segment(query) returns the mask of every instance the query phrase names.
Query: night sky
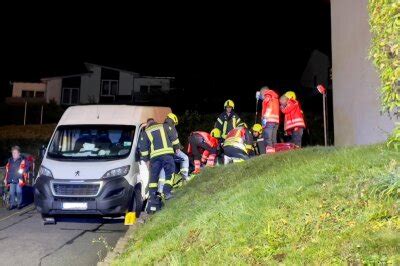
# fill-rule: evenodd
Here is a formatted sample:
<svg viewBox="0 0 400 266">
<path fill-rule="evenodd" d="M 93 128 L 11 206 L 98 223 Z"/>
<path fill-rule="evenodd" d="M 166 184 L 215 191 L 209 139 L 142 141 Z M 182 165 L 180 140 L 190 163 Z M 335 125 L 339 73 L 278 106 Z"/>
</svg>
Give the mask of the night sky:
<svg viewBox="0 0 400 266">
<path fill-rule="evenodd" d="M 310 53 L 317 49 L 330 56 L 330 7 L 329 0 L 308 0 L 304 1 L 264 1 L 268 4 L 245 6 L 243 1 L 236 4 L 217 5 L 198 2 L 187 5 L 142 7 L 138 5 L 102 4 L 98 1 L 91 6 L 69 3 L 55 7 L 33 6 L 2 8 L 1 14 L 1 74 L 0 78 L 1 98 L 10 93 L 8 84 L 10 80 L 36 80 L 42 77 L 81 71 L 82 63 L 86 61 L 125 68 L 148 75 L 176 76 L 176 86 L 201 97 L 215 97 L 222 102 L 228 97 L 235 99 L 240 103 L 252 95 L 260 86 L 267 85 L 280 89 L 296 89 Z M 243 102 L 244 109 L 250 106 Z"/>
</svg>

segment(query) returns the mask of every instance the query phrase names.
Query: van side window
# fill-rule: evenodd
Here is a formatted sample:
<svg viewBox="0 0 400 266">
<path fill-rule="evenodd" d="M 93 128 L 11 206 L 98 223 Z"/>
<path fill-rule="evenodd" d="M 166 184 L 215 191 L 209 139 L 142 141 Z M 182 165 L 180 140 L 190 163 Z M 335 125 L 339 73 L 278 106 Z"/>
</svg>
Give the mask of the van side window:
<svg viewBox="0 0 400 266">
<path fill-rule="evenodd" d="M 135 154 L 135 161 L 139 162 L 140 160 L 140 147 L 139 149 L 140 137 L 143 132 L 144 132 L 146 124 L 145 123 L 141 125 L 139 131 L 138 137 L 137 146 Z"/>
</svg>

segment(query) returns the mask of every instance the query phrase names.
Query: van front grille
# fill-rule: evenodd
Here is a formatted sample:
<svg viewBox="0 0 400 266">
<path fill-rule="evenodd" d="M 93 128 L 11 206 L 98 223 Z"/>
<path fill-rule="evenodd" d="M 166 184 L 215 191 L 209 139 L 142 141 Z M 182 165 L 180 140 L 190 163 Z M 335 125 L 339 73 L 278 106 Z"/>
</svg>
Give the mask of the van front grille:
<svg viewBox="0 0 400 266">
<path fill-rule="evenodd" d="M 96 183 L 92 184 L 75 184 L 57 183 L 53 183 L 53 187 L 55 196 L 95 196 L 97 195 L 100 188 L 100 184 Z"/>
<path fill-rule="evenodd" d="M 89 197 L 55 197 L 54 199 L 55 201 L 66 202 L 86 202 L 95 201 L 95 198 Z"/>
</svg>

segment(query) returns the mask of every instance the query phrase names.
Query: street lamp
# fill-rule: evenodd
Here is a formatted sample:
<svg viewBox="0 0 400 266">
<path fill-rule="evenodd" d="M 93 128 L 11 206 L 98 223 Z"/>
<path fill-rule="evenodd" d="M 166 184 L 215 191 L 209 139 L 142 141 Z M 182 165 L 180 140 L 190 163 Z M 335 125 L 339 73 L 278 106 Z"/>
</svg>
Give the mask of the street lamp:
<svg viewBox="0 0 400 266">
<path fill-rule="evenodd" d="M 327 131 L 327 92 L 326 88 L 322 85 L 321 84 L 317 86 L 317 89 L 320 94 L 322 94 L 323 108 L 323 113 L 324 131 L 324 142 L 325 146 L 328 146 Z"/>
</svg>

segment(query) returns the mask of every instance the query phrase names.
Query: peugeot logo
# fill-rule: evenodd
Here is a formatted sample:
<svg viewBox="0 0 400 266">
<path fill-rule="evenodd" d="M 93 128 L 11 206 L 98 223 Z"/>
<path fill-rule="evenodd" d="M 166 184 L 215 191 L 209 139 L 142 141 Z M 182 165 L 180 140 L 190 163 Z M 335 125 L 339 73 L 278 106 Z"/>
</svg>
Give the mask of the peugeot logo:
<svg viewBox="0 0 400 266">
<path fill-rule="evenodd" d="M 80 175 L 80 171 L 79 170 L 75 172 L 75 176 L 79 176 Z"/>
</svg>

